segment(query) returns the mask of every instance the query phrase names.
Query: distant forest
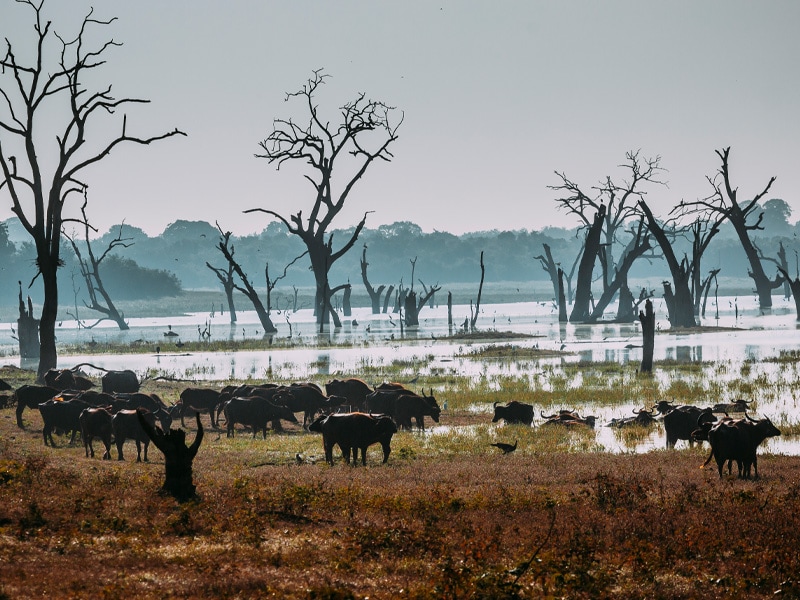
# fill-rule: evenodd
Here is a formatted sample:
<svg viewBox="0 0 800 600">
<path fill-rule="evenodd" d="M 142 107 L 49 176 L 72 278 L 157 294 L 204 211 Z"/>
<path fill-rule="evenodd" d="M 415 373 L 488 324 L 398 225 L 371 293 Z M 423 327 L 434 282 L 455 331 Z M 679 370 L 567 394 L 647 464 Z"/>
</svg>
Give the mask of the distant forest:
<svg viewBox="0 0 800 600">
<path fill-rule="evenodd" d="M 548 281 L 549 277 L 537 258 L 548 243 L 555 259 L 569 273 L 582 248 L 583 229 L 544 228 L 538 231 L 487 231 L 458 235 L 436 231 L 428 234 L 413 222 L 399 222 L 363 230 L 354 248 L 331 269 L 331 286 L 350 282 L 358 296 L 364 292 L 360 263 L 365 244 L 369 279 L 373 285 L 385 284 L 410 286 L 411 260 L 415 259 L 415 287 L 478 282 L 480 277 L 479 254 L 484 252 L 486 282 Z M 227 265 L 218 247 L 221 232 L 208 222 L 180 220 L 169 225 L 160 235 L 151 237 L 138 228 L 124 224 L 91 241 L 95 254 L 102 253 L 118 234 L 131 245 L 114 249 L 102 264 L 102 277 L 112 297 L 121 301 L 178 295 L 182 290 L 222 290 L 218 279 L 205 263 L 224 269 Z M 265 268 L 268 263 L 271 280 L 277 278 L 292 261 L 306 250 L 299 238 L 288 234 L 281 223 L 272 222 L 260 234 L 230 237 L 236 257 L 257 289 L 266 288 Z M 3 266 L 0 299 L 5 304 L 16 302 L 21 280 L 24 296 L 30 295 L 34 303 L 41 303 L 41 285 L 28 286 L 36 274 L 34 248 L 16 218 L 0 223 L 0 257 Z M 789 207 L 783 201 L 766 203 L 762 223 L 764 230 L 753 236 L 766 259 L 776 257 L 780 243 L 784 244 L 793 276 L 797 271 L 800 223 L 789 224 Z M 703 273 L 719 268 L 721 278 L 747 278 L 748 265 L 739 242 L 730 225 L 724 225 L 704 257 Z M 72 247 L 65 243 L 62 253 L 64 264 L 60 271 L 60 303 L 65 307 L 88 298 Z M 291 294 L 292 285 L 300 288 L 315 285 L 307 256 L 292 264 L 275 289 L 283 296 Z M 669 279 L 669 272 L 662 258 L 638 259 L 630 273 L 631 279 Z M 677 241 L 678 257 L 691 250 L 687 242 Z M 353 230 L 333 231 L 334 242 Z M 764 265 L 768 273 L 775 275 L 775 266 Z"/>
</svg>

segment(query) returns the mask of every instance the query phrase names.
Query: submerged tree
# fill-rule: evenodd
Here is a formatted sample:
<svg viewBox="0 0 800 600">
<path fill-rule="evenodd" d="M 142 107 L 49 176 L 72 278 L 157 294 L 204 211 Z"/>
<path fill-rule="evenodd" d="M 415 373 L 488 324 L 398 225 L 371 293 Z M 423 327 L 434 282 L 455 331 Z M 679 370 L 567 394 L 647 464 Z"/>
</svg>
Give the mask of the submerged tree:
<svg viewBox="0 0 800 600">
<path fill-rule="evenodd" d="M 366 223 L 367 212 L 339 249 L 334 249 L 333 234 L 328 232 L 335 218 L 343 209 L 355 185 L 375 160 L 389 161 L 394 157 L 389 148 L 398 137 L 397 132 L 403 120 L 402 114 L 396 123 L 392 122 L 395 109 L 382 102 L 368 99 L 363 93 L 340 107 L 341 121 L 334 125 L 320 114 L 315 95 L 328 76 L 318 69 L 301 89 L 286 96 L 287 100 L 299 99 L 304 103 L 308 121 L 301 125 L 290 119 L 275 119 L 272 133 L 260 143 L 263 153 L 255 155 L 277 165 L 278 169 L 288 161 L 296 161 L 309 165 L 311 173 L 304 176 L 314 189 L 314 198 L 306 217 L 301 210 L 287 217 L 269 209 L 255 208 L 244 212 L 263 212 L 276 218 L 285 224 L 289 232 L 301 238 L 307 249 L 316 283 L 315 310 L 320 328 L 329 323 L 332 312 L 329 273 L 332 265 L 352 248 Z"/>
<path fill-rule="evenodd" d="M 90 9 L 75 36 L 58 34 L 43 16 L 43 1 L 17 0 L 32 11 L 33 23 L 30 48 L 23 48 L 21 52 L 7 38 L 5 55 L 0 60 L 0 95 L 3 101 L 0 110 L 0 190 L 10 195 L 12 210 L 32 239 L 36 250 L 37 277 L 41 275 L 44 297 L 40 321 L 40 355 L 38 374 L 40 380 L 46 371 L 57 366 L 55 331 L 58 308 L 57 270 L 64 264 L 61 256 L 62 226 L 67 220 L 63 211 L 71 194 L 81 194 L 86 184 L 80 179 L 87 168 L 100 162 L 122 143 L 145 144 L 184 133 L 177 130 L 150 137 L 129 135 L 125 115 L 114 125 L 103 118 L 113 119 L 121 108 L 149 101 L 135 98 L 115 98 L 111 93 L 111 86 L 95 87 L 98 77 L 96 70 L 104 65 L 107 52 L 120 44 L 112 40 L 92 47 L 90 30 L 110 25 L 115 19 L 98 20 Z"/>
</svg>

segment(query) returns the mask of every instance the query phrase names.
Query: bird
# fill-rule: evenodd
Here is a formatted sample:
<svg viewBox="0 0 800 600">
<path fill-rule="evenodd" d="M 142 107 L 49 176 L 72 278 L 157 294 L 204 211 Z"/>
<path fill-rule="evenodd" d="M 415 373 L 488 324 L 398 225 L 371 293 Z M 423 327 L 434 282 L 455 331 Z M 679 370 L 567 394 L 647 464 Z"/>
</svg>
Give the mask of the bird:
<svg viewBox="0 0 800 600">
<path fill-rule="evenodd" d="M 172 326 L 168 324 L 168 331 L 163 334 L 166 337 L 175 337 L 179 335 L 175 332 L 172 331 Z"/>
<path fill-rule="evenodd" d="M 185 345 L 182 341 L 178 340 L 176 343 L 176 347 L 181 348 Z"/>
<path fill-rule="evenodd" d="M 503 454 L 508 454 L 516 450 L 517 446 L 517 441 L 516 439 L 513 445 L 507 443 L 499 442 L 490 444 L 490 445 L 498 448 L 503 451 Z"/>
</svg>

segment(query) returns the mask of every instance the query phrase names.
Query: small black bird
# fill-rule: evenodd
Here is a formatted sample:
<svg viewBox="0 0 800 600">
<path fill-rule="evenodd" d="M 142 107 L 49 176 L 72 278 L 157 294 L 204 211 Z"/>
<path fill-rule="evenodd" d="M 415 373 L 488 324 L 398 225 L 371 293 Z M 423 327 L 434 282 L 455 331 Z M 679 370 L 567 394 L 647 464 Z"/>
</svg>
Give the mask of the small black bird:
<svg viewBox="0 0 800 600">
<path fill-rule="evenodd" d="M 517 446 L 517 441 L 516 439 L 513 445 L 506 443 L 501 442 L 493 443 L 490 445 L 498 448 L 503 451 L 503 454 L 508 454 L 516 450 Z"/>
</svg>

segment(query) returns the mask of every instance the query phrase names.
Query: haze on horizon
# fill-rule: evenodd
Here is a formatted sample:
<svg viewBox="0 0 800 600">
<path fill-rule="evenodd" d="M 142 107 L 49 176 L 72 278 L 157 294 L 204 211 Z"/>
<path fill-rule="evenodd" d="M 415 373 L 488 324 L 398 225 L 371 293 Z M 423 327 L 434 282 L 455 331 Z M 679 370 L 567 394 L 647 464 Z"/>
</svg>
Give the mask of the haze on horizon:
<svg viewBox="0 0 800 600">
<path fill-rule="evenodd" d="M 119 17 L 110 27 L 100 28 L 98 37 L 124 43 L 109 52 L 101 84 L 112 83 L 114 95 L 149 99 L 150 103 L 128 111 L 128 129 L 144 136 L 177 128 L 189 134 L 146 147 L 123 146 L 89 174 L 89 216 L 101 232 L 122 221 L 155 236 L 176 219 L 214 221 L 239 236 L 260 231 L 270 223 L 267 216 L 241 213 L 259 206 L 287 215 L 310 205 L 310 186 L 299 168 L 287 165 L 278 171 L 265 160 L 254 157 L 276 118 L 305 118 L 300 105 L 284 102 L 285 93 L 299 89 L 316 68 L 331 76 L 317 98 L 323 113 L 335 122 L 338 107 L 361 92 L 404 111 L 392 163 L 375 163 L 356 187 L 335 228 L 353 225 L 369 210 L 368 228 L 408 219 L 427 231 L 538 230 L 548 226 L 575 227 L 575 220 L 556 210 L 555 171 L 563 172 L 587 190 L 607 175 L 618 176 L 627 150 L 640 150 L 643 156 L 660 155 L 669 187 L 650 187 L 649 202 L 663 217 L 676 203 L 709 195 L 708 181 L 720 165 L 714 150 L 731 145 L 731 174 L 743 200 L 761 191 L 773 174 L 778 177 L 767 198 L 784 198 L 800 218 L 798 153 L 800 89 L 796 65 L 800 41 L 794 29 L 800 15 L 800 4 L 786 0 L 767 3 L 714 0 L 707 2 L 548 2 L 517 0 L 501 3 L 453 0 L 376 3 L 364 0 L 283 2 L 252 0 L 177 2 L 105 0 L 94 8 L 96 18 Z M 0 0 L 0 33 L 19 49 L 31 40 L 30 9 L 11 0 Z M 45 13 L 68 38 L 92 2 L 45 0 Z M 2 195 L 0 221 L 12 216 L 9 199 Z"/>
</svg>

